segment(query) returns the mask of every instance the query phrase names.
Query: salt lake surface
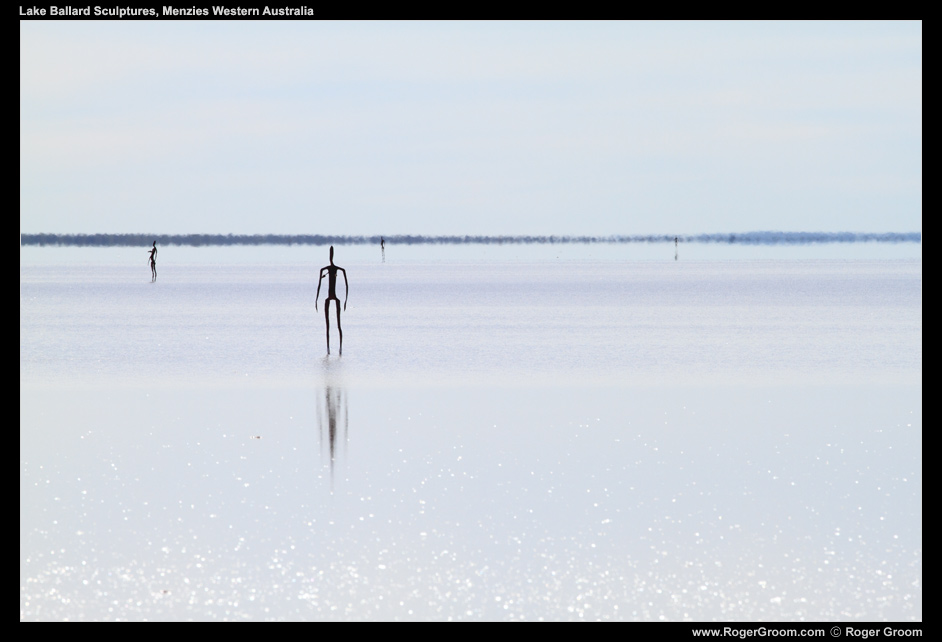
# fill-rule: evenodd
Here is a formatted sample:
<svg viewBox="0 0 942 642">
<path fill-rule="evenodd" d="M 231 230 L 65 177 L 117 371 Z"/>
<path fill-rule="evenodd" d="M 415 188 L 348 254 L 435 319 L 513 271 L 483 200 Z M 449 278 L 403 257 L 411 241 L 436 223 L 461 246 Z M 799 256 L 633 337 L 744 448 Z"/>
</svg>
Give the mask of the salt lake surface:
<svg viewBox="0 0 942 642">
<path fill-rule="evenodd" d="M 563 257 L 388 261 L 338 248 L 336 259 L 350 279 L 342 356 L 325 351 L 323 302 L 313 311 L 317 271 L 326 261 L 326 248 L 307 248 L 305 260 L 173 260 L 176 248 L 162 248 L 155 284 L 144 261 L 114 261 L 89 251 L 87 260 L 36 260 L 20 255 L 20 619 L 27 620 L 537 620 L 908 621 L 922 619 L 922 291 L 921 260 L 634 260 Z"/>
</svg>

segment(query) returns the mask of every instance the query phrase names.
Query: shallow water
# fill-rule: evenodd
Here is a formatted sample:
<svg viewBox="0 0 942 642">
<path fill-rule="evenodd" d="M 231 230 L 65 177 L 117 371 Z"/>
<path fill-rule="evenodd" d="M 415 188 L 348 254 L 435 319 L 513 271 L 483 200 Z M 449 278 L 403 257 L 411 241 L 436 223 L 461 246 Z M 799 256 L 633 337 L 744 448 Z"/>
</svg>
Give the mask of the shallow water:
<svg viewBox="0 0 942 642">
<path fill-rule="evenodd" d="M 20 611 L 22 620 L 459 619 L 482 620 L 921 620 L 921 264 L 917 261 L 488 262 L 344 263 L 350 277 L 350 300 L 343 316 L 344 354 L 325 356 L 323 307 L 313 311 L 315 263 L 168 264 L 154 285 L 144 270 L 109 264 L 21 264 L 21 518 Z"/>
</svg>

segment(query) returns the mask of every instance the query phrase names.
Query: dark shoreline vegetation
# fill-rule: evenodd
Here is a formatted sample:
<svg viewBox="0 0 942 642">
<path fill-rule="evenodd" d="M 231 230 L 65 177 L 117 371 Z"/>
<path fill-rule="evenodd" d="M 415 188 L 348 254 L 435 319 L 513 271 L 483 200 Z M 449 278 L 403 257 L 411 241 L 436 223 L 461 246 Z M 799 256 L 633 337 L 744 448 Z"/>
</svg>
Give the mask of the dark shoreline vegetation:
<svg viewBox="0 0 942 642">
<path fill-rule="evenodd" d="M 921 232 L 897 233 L 807 232 L 765 232 L 685 235 L 585 236 L 488 236 L 482 235 L 458 236 L 391 235 L 387 236 L 301 235 L 165 234 L 21 234 L 21 246 L 83 246 L 106 247 L 149 246 L 155 241 L 161 245 L 202 246 L 266 245 L 378 245 L 382 238 L 388 244 L 578 244 L 599 243 L 667 243 L 671 242 L 758 245 L 778 245 L 875 242 L 880 243 L 902 243 L 921 242 Z"/>
</svg>

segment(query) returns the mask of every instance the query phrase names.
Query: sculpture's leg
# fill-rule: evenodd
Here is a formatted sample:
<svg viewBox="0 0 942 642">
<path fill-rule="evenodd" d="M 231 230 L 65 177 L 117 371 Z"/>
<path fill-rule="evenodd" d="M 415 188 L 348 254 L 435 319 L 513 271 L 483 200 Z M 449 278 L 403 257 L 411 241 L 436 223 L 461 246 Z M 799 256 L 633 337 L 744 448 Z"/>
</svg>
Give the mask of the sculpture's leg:
<svg viewBox="0 0 942 642">
<path fill-rule="evenodd" d="M 330 354 L 329 339 L 329 299 L 325 305 L 325 312 L 326 332 L 327 354 Z"/>
<path fill-rule="evenodd" d="M 341 316 L 341 308 L 339 298 L 336 302 L 336 307 L 337 321 L 339 337 L 340 345 L 339 350 L 339 354 L 342 354 L 342 339 Z"/>
</svg>

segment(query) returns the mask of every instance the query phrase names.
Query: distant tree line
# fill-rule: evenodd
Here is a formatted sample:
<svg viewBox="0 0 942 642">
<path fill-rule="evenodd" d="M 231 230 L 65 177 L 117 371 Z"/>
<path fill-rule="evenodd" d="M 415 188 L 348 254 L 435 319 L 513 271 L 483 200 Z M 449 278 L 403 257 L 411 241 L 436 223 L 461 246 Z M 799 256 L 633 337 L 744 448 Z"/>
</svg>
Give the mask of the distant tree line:
<svg viewBox="0 0 942 642">
<path fill-rule="evenodd" d="M 751 244 L 762 245 L 793 244 L 836 243 L 848 243 L 871 242 L 886 243 L 921 242 L 921 233 L 917 232 L 901 233 L 866 233 L 844 232 L 790 232 L 762 231 L 736 234 L 705 234 L 680 237 L 680 241 L 706 243 Z"/>
<path fill-rule="evenodd" d="M 356 236 L 334 235 L 277 235 L 189 234 L 176 235 L 156 234 L 21 234 L 21 245 L 56 246 L 87 246 L 106 247 L 149 246 L 155 241 L 160 245 L 204 246 L 261 245 L 350 245 L 379 244 L 382 237 L 388 244 L 487 244 L 652 243 L 676 242 L 694 243 L 759 244 L 763 245 L 792 244 L 874 242 L 883 243 L 921 242 L 921 233 L 787 232 L 766 232 L 686 235 L 584 236 L 492 236 L 480 235 L 426 236 L 422 235 Z"/>
</svg>

